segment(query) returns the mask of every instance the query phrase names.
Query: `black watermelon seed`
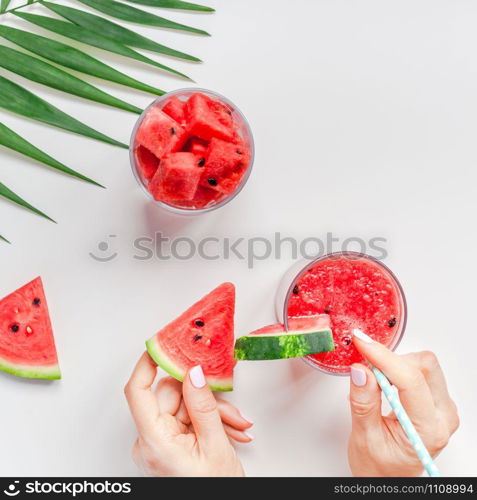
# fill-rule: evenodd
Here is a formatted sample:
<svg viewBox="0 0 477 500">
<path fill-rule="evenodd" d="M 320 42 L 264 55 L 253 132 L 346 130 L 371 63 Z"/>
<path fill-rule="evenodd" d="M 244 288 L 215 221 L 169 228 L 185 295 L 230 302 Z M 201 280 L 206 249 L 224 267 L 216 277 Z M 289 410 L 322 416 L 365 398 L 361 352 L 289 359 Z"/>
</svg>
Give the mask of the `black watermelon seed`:
<svg viewBox="0 0 477 500">
<path fill-rule="evenodd" d="M 243 152 L 239 150 L 236 150 L 236 153 L 240 155 L 243 155 Z"/>
<path fill-rule="evenodd" d="M 18 324 L 13 324 L 12 326 L 11 324 L 10 330 L 15 333 L 17 333 L 19 331 L 20 327 Z"/>
<path fill-rule="evenodd" d="M 202 336 L 200 335 L 196 335 L 193 337 L 193 341 L 196 342 L 202 339 Z"/>
<path fill-rule="evenodd" d="M 210 178 L 206 181 L 212 186 L 216 186 L 217 184 L 217 180 L 214 178 Z"/>
<path fill-rule="evenodd" d="M 176 131 L 175 132 L 175 128 L 172 127 L 171 130 L 171 135 L 175 135 Z"/>
<path fill-rule="evenodd" d="M 326 314 L 330 314 L 331 312 L 331 307 L 329 307 L 325 309 L 324 312 Z"/>
<path fill-rule="evenodd" d="M 39 306 L 41 304 L 41 300 L 39 298 L 35 298 L 32 303 L 35 306 Z"/>
<path fill-rule="evenodd" d="M 195 325 L 198 327 L 203 327 L 205 324 L 203 320 L 198 319 L 198 320 L 195 321 Z"/>
<path fill-rule="evenodd" d="M 295 285 L 293 289 L 293 294 L 297 295 L 299 292 L 299 290 L 298 285 Z"/>
<path fill-rule="evenodd" d="M 205 164 L 205 160 L 206 162 L 205 158 L 202 157 L 198 162 L 198 165 L 199 167 L 203 167 Z"/>
<path fill-rule="evenodd" d="M 345 336 L 342 341 L 344 345 L 350 345 L 352 341 L 351 337 L 349 336 Z"/>
<path fill-rule="evenodd" d="M 388 326 L 391 328 L 395 326 L 397 322 L 397 320 L 394 316 L 392 319 L 388 321 Z"/>
</svg>

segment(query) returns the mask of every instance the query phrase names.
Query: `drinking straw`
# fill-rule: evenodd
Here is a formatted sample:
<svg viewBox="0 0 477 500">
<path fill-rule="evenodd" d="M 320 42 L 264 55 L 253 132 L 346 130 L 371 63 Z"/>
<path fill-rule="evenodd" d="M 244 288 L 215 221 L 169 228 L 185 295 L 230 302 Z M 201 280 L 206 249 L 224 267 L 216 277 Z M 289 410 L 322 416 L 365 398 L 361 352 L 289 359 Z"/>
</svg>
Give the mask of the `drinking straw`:
<svg viewBox="0 0 477 500">
<path fill-rule="evenodd" d="M 377 381 L 409 440 L 413 447 L 419 459 L 430 477 L 442 477 L 436 465 L 415 428 L 400 401 L 398 396 L 386 376 L 377 368 L 370 364 L 370 368 L 375 376 Z M 362 331 L 358 329 L 354 329 L 358 331 Z"/>
</svg>

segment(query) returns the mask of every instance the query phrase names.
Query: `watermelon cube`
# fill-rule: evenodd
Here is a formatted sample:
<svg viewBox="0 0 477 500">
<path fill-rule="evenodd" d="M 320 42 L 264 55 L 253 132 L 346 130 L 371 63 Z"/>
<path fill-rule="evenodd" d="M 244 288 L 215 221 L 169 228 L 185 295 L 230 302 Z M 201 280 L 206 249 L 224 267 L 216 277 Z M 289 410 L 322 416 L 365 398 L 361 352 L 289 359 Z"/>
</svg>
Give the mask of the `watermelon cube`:
<svg viewBox="0 0 477 500">
<path fill-rule="evenodd" d="M 196 93 L 192 95 L 187 102 L 186 107 L 187 132 L 191 135 L 196 136 L 208 142 L 215 137 L 225 140 L 232 140 L 234 133 L 234 125 L 231 113 L 224 105 L 203 94 Z"/>
<path fill-rule="evenodd" d="M 172 118 L 157 107 L 152 107 L 144 118 L 137 132 L 136 139 L 138 144 L 150 150 L 156 157 L 161 158 L 166 154 L 177 151 L 183 144 L 183 142 L 186 138 L 184 129 Z"/>
<path fill-rule="evenodd" d="M 144 178 L 150 181 L 156 172 L 159 165 L 159 159 L 148 149 L 141 145 L 136 148 L 136 160 L 139 170 Z"/>
<path fill-rule="evenodd" d="M 178 123 L 182 125 L 185 123 L 185 110 L 186 102 L 181 100 L 176 96 L 172 96 L 166 103 L 162 109 L 164 113 L 165 113 L 175 120 Z"/>
<path fill-rule="evenodd" d="M 186 150 L 191 152 L 200 157 L 206 157 L 208 148 L 208 142 L 196 137 L 191 137 L 188 141 L 185 147 Z"/>
<path fill-rule="evenodd" d="M 177 200 L 175 205 L 179 206 L 183 208 L 198 209 L 202 209 L 218 202 L 225 196 L 215 190 L 199 185 L 195 194 L 192 200 Z"/>
<path fill-rule="evenodd" d="M 197 190 L 203 170 L 198 164 L 198 159 L 193 153 L 185 152 L 178 152 L 166 156 L 160 163 L 159 167 L 148 188 L 156 200 L 166 202 L 185 200 L 192 200 Z"/>
<path fill-rule="evenodd" d="M 200 181 L 201 185 L 211 188 L 225 194 L 231 194 L 238 186 L 245 170 L 248 166 L 250 162 L 249 151 L 241 142 L 237 143 L 226 142 L 219 139 L 213 138 L 210 143 L 202 176 Z"/>
</svg>

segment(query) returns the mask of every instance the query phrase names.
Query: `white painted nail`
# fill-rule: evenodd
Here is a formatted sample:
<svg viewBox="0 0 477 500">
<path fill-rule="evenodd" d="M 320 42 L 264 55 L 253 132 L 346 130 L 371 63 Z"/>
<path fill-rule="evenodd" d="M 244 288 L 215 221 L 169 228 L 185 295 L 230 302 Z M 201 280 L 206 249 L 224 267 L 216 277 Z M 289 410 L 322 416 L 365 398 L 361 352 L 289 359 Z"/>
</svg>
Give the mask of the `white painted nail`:
<svg viewBox="0 0 477 500">
<path fill-rule="evenodd" d="M 351 367 L 351 376 L 353 384 L 359 387 L 364 387 L 362 386 L 366 385 L 367 377 L 366 373 L 363 369 L 352 366 Z"/>
<path fill-rule="evenodd" d="M 244 435 L 252 441 L 255 439 L 254 435 L 248 432 L 243 432 Z"/>
<path fill-rule="evenodd" d="M 353 333 L 354 336 L 366 343 L 374 343 L 374 340 L 366 334 L 359 329 L 354 329 L 352 333 Z"/>
<path fill-rule="evenodd" d="M 196 388 L 201 388 L 205 386 L 206 382 L 204 374 L 202 369 L 200 365 L 197 365 L 190 370 L 189 374 L 192 385 Z"/>
<path fill-rule="evenodd" d="M 239 412 L 242 418 L 248 422 L 252 424 L 254 423 L 254 421 L 245 415 L 241 412 Z"/>
</svg>

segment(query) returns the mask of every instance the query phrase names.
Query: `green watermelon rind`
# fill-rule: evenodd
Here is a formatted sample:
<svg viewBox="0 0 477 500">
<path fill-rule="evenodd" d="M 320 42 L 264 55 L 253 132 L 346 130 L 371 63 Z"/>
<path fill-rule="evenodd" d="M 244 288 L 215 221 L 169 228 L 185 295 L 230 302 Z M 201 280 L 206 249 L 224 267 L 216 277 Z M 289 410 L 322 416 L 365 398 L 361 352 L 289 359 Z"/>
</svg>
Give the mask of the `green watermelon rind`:
<svg viewBox="0 0 477 500">
<path fill-rule="evenodd" d="M 239 361 L 251 361 L 268 360 L 287 359 L 306 356 L 323 352 L 334 351 L 334 345 L 332 333 L 331 329 L 323 329 L 323 330 L 308 332 L 286 332 L 273 334 L 255 335 L 247 335 L 236 340 L 234 355 L 235 359 Z"/>
<path fill-rule="evenodd" d="M 58 364 L 42 366 L 33 365 L 17 364 L 0 357 L 0 370 L 19 377 L 33 379 L 57 380 L 61 378 L 61 372 Z"/>
<path fill-rule="evenodd" d="M 187 371 L 179 367 L 166 353 L 160 346 L 157 340 L 156 336 L 146 341 L 147 351 L 155 362 L 160 367 L 170 375 L 183 383 L 183 381 Z M 212 391 L 224 392 L 233 391 L 233 381 L 232 377 L 223 379 L 218 379 L 214 377 L 206 376 L 207 383 Z"/>
</svg>

